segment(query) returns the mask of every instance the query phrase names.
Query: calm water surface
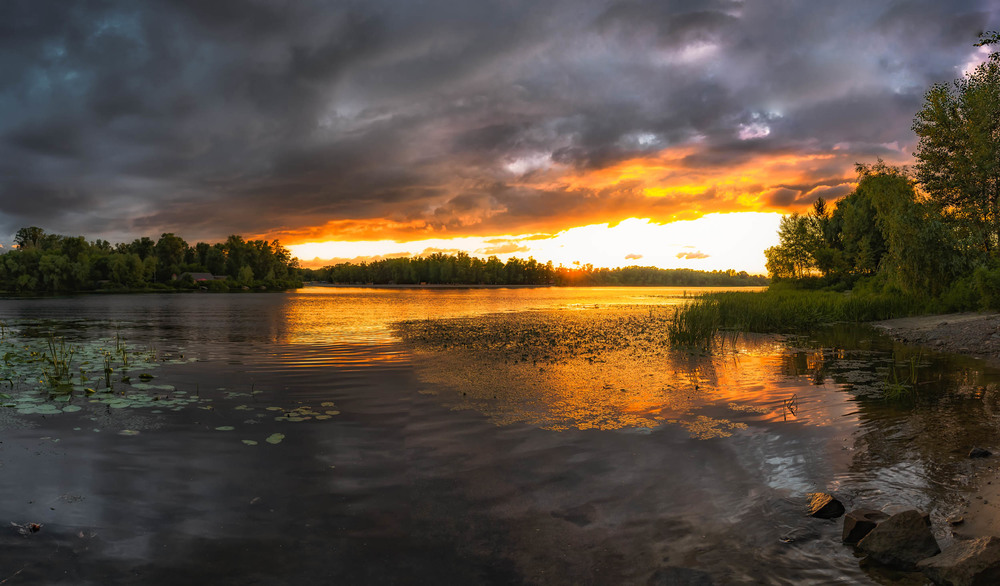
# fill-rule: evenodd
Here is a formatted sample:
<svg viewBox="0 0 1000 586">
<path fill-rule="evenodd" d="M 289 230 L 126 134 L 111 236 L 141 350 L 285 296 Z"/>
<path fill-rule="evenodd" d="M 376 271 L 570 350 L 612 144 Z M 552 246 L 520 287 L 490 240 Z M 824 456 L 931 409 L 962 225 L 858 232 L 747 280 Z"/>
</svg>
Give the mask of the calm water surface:
<svg viewBox="0 0 1000 586">
<path fill-rule="evenodd" d="M 877 508 L 918 507 L 931 512 L 940 543 L 948 543 L 944 519 L 960 509 L 976 470 L 964 456 L 970 446 L 997 444 L 997 372 L 976 361 L 899 346 L 866 328 L 831 328 L 810 339 L 750 338 L 708 357 L 667 350 L 659 324 L 684 297 L 683 288 L 365 290 L 314 287 L 287 294 L 90 296 L 68 299 L 0 300 L 6 380 L 0 419 L 0 525 L 14 524 L 0 536 L 0 580 L 5 584 L 123 584 L 444 583 L 619 584 L 711 579 L 718 584 L 921 583 L 920 578 L 864 568 L 840 540 L 840 523 L 804 517 L 807 492 L 834 491 L 847 505 Z M 16 356 L 53 336 L 75 350 L 70 367 L 88 372 L 70 395 L 40 391 Z M 112 392 L 105 392 L 101 361 L 124 343 L 133 363 L 114 365 Z"/>
</svg>

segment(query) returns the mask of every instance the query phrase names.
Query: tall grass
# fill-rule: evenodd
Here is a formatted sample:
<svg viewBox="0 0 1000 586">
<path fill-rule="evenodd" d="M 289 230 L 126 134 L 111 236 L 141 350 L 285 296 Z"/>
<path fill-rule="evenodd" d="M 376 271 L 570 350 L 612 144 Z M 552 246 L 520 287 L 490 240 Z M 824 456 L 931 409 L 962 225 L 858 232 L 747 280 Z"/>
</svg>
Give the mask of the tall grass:
<svg viewBox="0 0 1000 586">
<path fill-rule="evenodd" d="M 50 334 L 47 340 L 48 353 L 43 357 L 50 367 L 45 369 L 44 374 L 50 386 L 54 388 L 60 387 L 68 383 L 70 377 L 69 370 L 75 350 L 71 347 L 67 347 L 64 339 L 56 337 Z"/>
<path fill-rule="evenodd" d="M 723 292 L 707 294 L 676 310 L 673 323 L 668 332 L 671 343 L 682 346 L 709 348 L 720 331 L 731 337 L 743 332 L 775 333 L 802 332 L 823 324 L 839 322 L 866 322 L 916 314 L 924 310 L 926 303 L 922 300 L 887 294 L 855 294 L 824 291 L 812 291 L 783 289 L 758 292 Z"/>
</svg>

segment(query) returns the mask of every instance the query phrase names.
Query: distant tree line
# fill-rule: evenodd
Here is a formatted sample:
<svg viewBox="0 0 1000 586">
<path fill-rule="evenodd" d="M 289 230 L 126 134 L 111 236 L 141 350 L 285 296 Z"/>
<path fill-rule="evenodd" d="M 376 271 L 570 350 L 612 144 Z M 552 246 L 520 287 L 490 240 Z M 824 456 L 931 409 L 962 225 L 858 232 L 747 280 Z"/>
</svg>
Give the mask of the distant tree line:
<svg viewBox="0 0 1000 586">
<path fill-rule="evenodd" d="M 767 276 L 749 274 L 745 271 L 726 270 L 704 271 L 685 268 L 677 269 L 665 269 L 647 266 L 632 266 L 616 268 L 594 268 L 589 264 L 579 268 L 558 267 L 557 284 L 576 286 L 672 286 L 695 287 L 763 286 L 769 283 Z"/>
<path fill-rule="evenodd" d="M 525 260 L 514 257 L 504 262 L 493 256 L 483 259 L 463 253 L 452 255 L 437 253 L 425 257 L 384 259 L 367 263 L 343 263 L 316 269 L 303 269 L 303 279 L 343 284 L 456 284 L 479 285 L 548 285 L 571 286 L 634 285 L 685 286 L 732 286 L 763 285 L 767 283 L 766 277 L 731 270 L 709 272 L 686 269 L 662 269 L 654 267 L 594 268 L 590 265 L 577 268 L 555 267 L 551 261 L 543 264 L 532 258 Z"/>
<path fill-rule="evenodd" d="M 857 165 L 858 183 L 854 191 L 831 207 L 822 199 L 817 200 L 809 213 L 786 216 L 779 225 L 779 244 L 765 251 L 768 272 L 774 281 L 789 281 L 797 285 L 872 292 L 892 292 L 933 301 L 936 309 L 949 311 L 981 308 L 1000 309 L 1000 53 L 993 52 L 985 63 L 951 84 L 936 84 L 926 92 L 922 109 L 916 114 L 912 127 L 919 139 L 914 170 L 886 165 L 881 161 Z M 998 32 L 984 33 L 978 46 L 1000 43 Z"/>
<path fill-rule="evenodd" d="M 236 235 L 230 236 L 225 242 L 213 244 L 201 242 L 191 246 L 183 239 L 171 233 L 164 233 L 155 241 L 148 237 L 114 245 L 105 240 L 88 241 L 82 236 L 73 237 L 47 233 L 37 226 L 19 229 L 14 240 L 15 248 L 0 255 L 0 291 L 21 293 L 68 292 L 107 290 L 178 289 L 193 289 L 201 287 L 217 291 L 247 288 L 285 289 L 302 285 L 297 270 L 297 261 L 278 241 L 246 240 Z M 191 273 L 210 273 L 223 279 L 196 282 Z"/>
</svg>

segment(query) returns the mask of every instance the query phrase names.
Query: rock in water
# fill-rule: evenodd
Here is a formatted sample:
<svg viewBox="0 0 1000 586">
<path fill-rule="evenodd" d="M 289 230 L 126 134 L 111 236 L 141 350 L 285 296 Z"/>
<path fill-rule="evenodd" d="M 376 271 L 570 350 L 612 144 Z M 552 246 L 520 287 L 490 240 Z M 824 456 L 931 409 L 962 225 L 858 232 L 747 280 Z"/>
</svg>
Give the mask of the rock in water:
<svg viewBox="0 0 1000 586">
<path fill-rule="evenodd" d="M 973 447 L 970 451 L 968 458 L 985 458 L 991 456 L 992 454 L 990 451 L 983 448 L 977 447 Z"/>
<path fill-rule="evenodd" d="M 809 515 L 818 518 L 827 519 L 831 519 L 839 517 L 844 514 L 845 509 L 842 503 L 829 494 L 823 493 L 809 493 L 810 500 L 809 509 Z"/>
<path fill-rule="evenodd" d="M 881 511 L 869 509 L 857 509 L 850 512 L 845 516 L 842 541 L 848 544 L 856 544 L 877 526 L 882 521 L 888 518 L 889 515 Z"/>
<path fill-rule="evenodd" d="M 894 515 L 883 521 L 868 533 L 858 544 L 858 548 L 869 555 L 874 560 L 891 567 L 904 570 L 913 570 L 918 562 L 939 553 L 940 549 L 925 519 L 925 515 L 915 510 L 909 510 Z"/>
<path fill-rule="evenodd" d="M 970 541 L 957 541 L 947 548 L 942 553 L 918 563 L 917 567 L 929 578 L 937 584 L 945 584 L 953 586 L 991 585 L 1000 584 L 1000 538 L 990 536 Z"/>
</svg>

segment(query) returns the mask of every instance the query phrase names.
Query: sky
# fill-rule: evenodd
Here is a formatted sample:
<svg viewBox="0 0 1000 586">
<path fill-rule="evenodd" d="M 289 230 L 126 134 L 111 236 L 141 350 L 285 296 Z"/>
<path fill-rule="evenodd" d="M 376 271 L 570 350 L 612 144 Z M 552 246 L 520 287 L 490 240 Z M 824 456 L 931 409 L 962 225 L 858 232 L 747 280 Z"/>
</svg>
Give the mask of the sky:
<svg viewBox="0 0 1000 586">
<path fill-rule="evenodd" d="M 0 241 L 7 241 L 19 227 L 34 225 L 56 233 L 120 241 L 172 231 L 190 241 L 220 241 L 230 234 L 280 240 L 307 264 L 455 251 L 607 266 L 646 265 L 764 272 L 763 248 L 775 244 L 780 215 L 805 210 L 818 197 L 834 200 L 852 190 L 857 162 L 911 163 L 916 140 L 910 126 L 929 84 L 953 80 L 987 56 L 973 45 L 981 31 L 1000 29 L 1000 5 L 994 0 L 873 2 L 869 0 L 815 1 L 407 0 L 322 1 L 84 1 L 5 0 L 0 6 Z"/>
</svg>

